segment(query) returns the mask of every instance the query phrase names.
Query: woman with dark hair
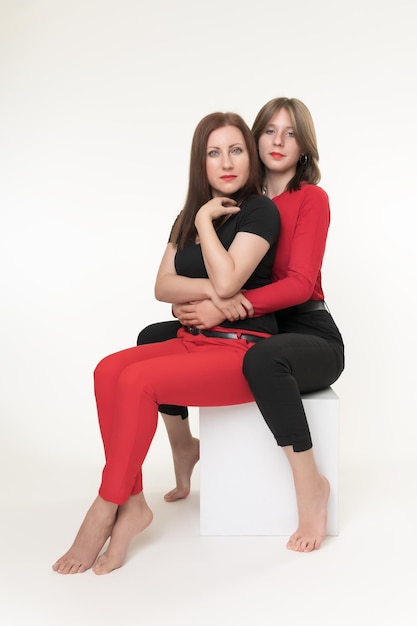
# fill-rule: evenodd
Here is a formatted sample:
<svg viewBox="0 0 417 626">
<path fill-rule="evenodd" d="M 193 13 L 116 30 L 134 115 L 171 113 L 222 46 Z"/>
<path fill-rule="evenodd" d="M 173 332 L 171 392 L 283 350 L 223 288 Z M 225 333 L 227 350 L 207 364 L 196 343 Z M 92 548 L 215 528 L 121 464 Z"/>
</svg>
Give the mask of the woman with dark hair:
<svg viewBox="0 0 417 626">
<path fill-rule="evenodd" d="M 105 574 L 122 565 L 131 539 L 147 527 L 153 518 L 145 499 L 142 486 L 142 466 L 156 430 L 159 404 L 165 400 L 178 404 L 201 405 L 238 404 L 252 401 L 252 395 L 242 372 L 243 357 L 251 345 L 277 331 L 275 314 L 267 314 L 237 322 L 224 320 L 205 331 L 189 326 L 180 328 L 176 337 L 167 342 L 130 348 L 104 358 L 95 368 L 94 381 L 98 416 L 106 459 L 98 495 L 88 512 L 70 550 L 53 565 L 54 571 L 64 574 L 83 572 L 91 566 L 96 574 Z M 232 113 L 214 113 L 203 118 L 196 128 L 192 143 L 188 192 L 184 208 L 175 223 L 156 278 L 155 293 L 158 300 L 173 303 L 205 299 L 218 303 L 241 290 L 270 284 L 280 221 L 274 204 L 259 193 L 256 146 L 250 130 L 240 116 Z M 98 556 L 109 536 L 110 541 L 105 553 Z"/>
<path fill-rule="evenodd" d="M 341 335 L 325 303 L 321 280 L 321 270 L 330 218 L 328 195 L 317 185 L 320 179 L 319 158 L 314 124 L 308 108 L 298 99 L 282 97 L 267 102 L 257 114 L 252 130 L 258 149 L 260 180 L 264 195 L 272 199 L 280 212 L 281 231 L 274 264 L 273 283 L 256 289 L 240 290 L 236 295 L 221 302 L 208 299 L 174 306 L 173 313 L 180 320 L 150 325 L 139 334 L 138 344 L 167 340 L 181 324 L 203 329 L 225 320 L 244 320 L 275 312 L 279 333 L 255 345 L 245 355 L 243 367 L 244 374 L 265 421 L 288 458 L 293 474 L 298 506 L 299 526 L 286 545 L 291 550 L 306 552 L 319 548 L 326 533 L 329 486 L 327 479 L 319 474 L 314 457 L 310 433 L 302 403 L 301 394 L 325 388 L 337 380 L 344 368 L 344 347 Z M 192 470 L 199 457 L 199 441 L 191 435 L 187 420 L 178 418 L 187 416 L 186 407 L 163 405 L 159 407 L 163 415 L 172 449 L 177 483 L 176 488 L 164 496 L 168 502 L 188 496 Z"/>
</svg>

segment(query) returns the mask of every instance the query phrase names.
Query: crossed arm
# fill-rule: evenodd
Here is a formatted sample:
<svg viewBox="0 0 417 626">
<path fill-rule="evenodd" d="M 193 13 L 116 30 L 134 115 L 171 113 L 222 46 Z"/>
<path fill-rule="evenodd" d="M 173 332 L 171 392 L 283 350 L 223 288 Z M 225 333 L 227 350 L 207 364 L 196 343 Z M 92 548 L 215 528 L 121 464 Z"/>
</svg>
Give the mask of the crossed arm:
<svg viewBox="0 0 417 626">
<path fill-rule="evenodd" d="M 175 307 L 175 313 L 182 323 L 202 328 L 215 326 L 226 318 L 232 321 L 240 318 L 244 319 L 252 308 L 248 300 L 239 291 L 269 249 L 269 243 L 262 237 L 248 232 L 238 232 L 228 250 L 223 247 L 213 226 L 213 218 L 238 212 L 238 207 L 231 205 L 224 206 L 222 198 L 214 198 L 200 209 L 196 218 L 196 227 L 208 276 L 206 279 L 192 278 L 176 274 L 174 261 L 177 247 L 169 242 L 158 271 L 155 287 L 155 297 L 159 300 L 172 303 Z M 206 319 L 205 323 L 197 313 L 198 309 Z"/>
</svg>

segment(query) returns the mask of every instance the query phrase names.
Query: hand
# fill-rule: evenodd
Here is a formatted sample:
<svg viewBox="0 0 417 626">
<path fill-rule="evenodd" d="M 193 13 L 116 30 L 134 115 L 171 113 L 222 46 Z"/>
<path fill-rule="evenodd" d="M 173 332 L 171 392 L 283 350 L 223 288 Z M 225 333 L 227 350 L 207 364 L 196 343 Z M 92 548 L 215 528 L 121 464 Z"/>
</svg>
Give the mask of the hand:
<svg viewBox="0 0 417 626">
<path fill-rule="evenodd" d="M 185 304 L 181 304 L 173 305 L 173 313 L 184 326 L 192 326 L 201 329 L 206 329 L 211 328 L 220 324 L 225 320 L 225 316 L 223 314 L 213 303 L 210 299 L 200 301 L 192 302 Z"/>
<path fill-rule="evenodd" d="M 196 222 L 200 216 L 201 217 L 205 216 L 209 217 L 212 221 L 222 216 L 234 214 L 240 211 L 240 209 L 234 200 L 230 198 L 224 197 L 215 197 L 202 206 L 199 210 L 196 215 Z"/>
<path fill-rule="evenodd" d="M 232 322 L 239 320 L 253 317 L 254 313 L 253 307 L 249 300 L 244 296 L 242 292 L 238 292 L 236 295 L 230 298 L 221 298 L 214 294 L 212 296 L 212 300 L 214 304 L 223 314 L 225 318 Z"/>
<path fill-rule="evenodd" d="M 220 324 L 226 319 L 232 322 L 249 317 L 253 317 L 254 312 L 251 302 L 244 297 L 243 293 L 240 292 L 231 298 L 223 299 L 214 295 L 213 299 L 209 299 L 182 304 L 173 304 L 172 309 L 173 313 L 183 325 L 189 326 L 193 326 L 200 329 L 209 329 Z"/>
</svg>

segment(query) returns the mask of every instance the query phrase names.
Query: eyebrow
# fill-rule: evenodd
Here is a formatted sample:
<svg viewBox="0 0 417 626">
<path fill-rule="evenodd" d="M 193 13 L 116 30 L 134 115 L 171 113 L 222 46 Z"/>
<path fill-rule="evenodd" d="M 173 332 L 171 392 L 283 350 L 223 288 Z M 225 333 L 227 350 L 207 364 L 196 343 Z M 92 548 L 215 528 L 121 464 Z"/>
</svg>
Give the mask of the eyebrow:
<svg viewBox="0 0 417 626">
<path fill-rule="evenodd" d="M 227 147 L 230 148 L 237 146 L 244 146 L 244 144 L 240 142 L 236 142 L 236 143 L 231 144 Z M 207 146 L 207 149 L 216 149 L 220 150 L 221 148 L 217 146 Z"/>
</svg>

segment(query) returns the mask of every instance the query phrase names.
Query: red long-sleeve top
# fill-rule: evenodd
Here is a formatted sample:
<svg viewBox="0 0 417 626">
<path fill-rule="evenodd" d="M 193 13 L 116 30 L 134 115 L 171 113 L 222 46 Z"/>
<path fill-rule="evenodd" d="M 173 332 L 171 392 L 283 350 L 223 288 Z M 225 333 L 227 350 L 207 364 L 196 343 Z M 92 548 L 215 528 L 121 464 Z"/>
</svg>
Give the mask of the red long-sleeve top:
<svg viewBox="0 0 417 626">
<path fill-rule="evenodd" d="M 272 199 L 279 211 L 281 219 L 281 228 L 273 270 L 273 283 L 257 289 L 245 291 L 245 295 L 254 307 L 255 317 L 302 303 L 308 300 L 323 300 L 324 296 L 321 283 L 321 270 L 330 220 L 330 212 L 328 196 L 322 188 L 311 184 L 303 184 L 300 190 L 293 192 L 286 191 Z"/>
</svg>

